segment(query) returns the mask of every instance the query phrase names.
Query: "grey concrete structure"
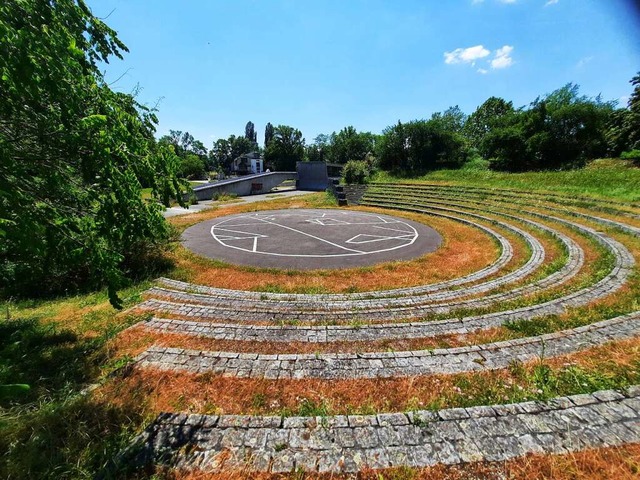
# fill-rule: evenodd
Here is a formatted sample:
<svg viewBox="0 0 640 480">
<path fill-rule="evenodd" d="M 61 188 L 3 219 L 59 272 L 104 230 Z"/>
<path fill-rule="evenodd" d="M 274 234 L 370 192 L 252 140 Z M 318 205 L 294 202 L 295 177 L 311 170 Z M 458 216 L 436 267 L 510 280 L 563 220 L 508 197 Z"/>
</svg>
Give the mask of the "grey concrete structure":
<svg viewBox="0 0 640 480">
<path fill-rule="evenodd" d="M 310 161 L 306 162 L 297 162 L 296 166 L 296 170 L 298 174 L 296 186 L 298 189 L 314 191 L 325 191 L 329 186 L 329 180 L 327 168 L 327 164 L 323 161 Z"/>
<path fill-rule="evenodd" d="M 296 180 L 297 176 L 296 172 L 272 172 L 245 176 L 216 182 L 200 186 L 193 189 L 195 196 L 198 201 L 211 200 L 217 194 L 234 194 L 240 196 L 245 196 L 253 194 L 267 193 L 287 180 Z"/>
<path fill-rule="evenodd" d="M 200 255 L 231 263 L 266 268 L 275 268 L 305 270 L 318 269 L 353 268 L 393 260 L 407 260 L 424 255 L 436 249 L 440 244 L 442 239 L 436 231 L 424 224 L 393 216 L 334 209 L 290 209 L 250 212 L 211 219 L 194 225 L 183 232 L 182 241 L 185 247 Z"/>
</svg>

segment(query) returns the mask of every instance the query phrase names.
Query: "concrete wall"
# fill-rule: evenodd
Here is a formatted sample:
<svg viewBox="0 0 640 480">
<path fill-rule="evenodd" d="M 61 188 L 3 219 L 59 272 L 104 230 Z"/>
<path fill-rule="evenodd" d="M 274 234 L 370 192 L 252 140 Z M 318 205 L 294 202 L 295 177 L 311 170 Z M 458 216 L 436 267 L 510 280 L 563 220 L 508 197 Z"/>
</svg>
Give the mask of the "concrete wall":
<svg viewBox="0 0 640 480">
<path fill-rule="evenodd" d="M 234 194 L 240 196 L 245 196 L 253 194 L 266 193 L 287 180 L 296 180 L 297 176 L 296 172 L 272 172 L 262 174 L 245 176 L 235 179 L 225 180 L 209 184 L 194 188 L 194 193 L 198 201 L 211 200 L 215 194 Z M 260 189 L 252 189 L 253 186 L 261 185 Z"/>
<path fill-rule="evenodd" d="M 297 162 L 296 168 L 298 173 L 298 178 L 296 186 L 298 190 L 323 191 L 329 187 L 329 180 L 327 172 L 327 163 L 320 161 L 315 161 L 313 162 Z"/>
</svg>

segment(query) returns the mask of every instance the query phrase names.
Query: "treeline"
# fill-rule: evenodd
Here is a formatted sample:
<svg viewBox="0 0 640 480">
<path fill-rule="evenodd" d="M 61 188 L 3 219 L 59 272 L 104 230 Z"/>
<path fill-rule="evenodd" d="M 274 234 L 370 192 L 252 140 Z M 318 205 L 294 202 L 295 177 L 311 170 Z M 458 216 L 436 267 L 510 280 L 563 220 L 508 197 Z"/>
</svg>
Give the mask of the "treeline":
<svg viewBox="0 0 640 480">
<path fill-rule="evenodd" d="M 382 169 L 414 173 L 442 168 L 459 168 L 482 159 L 488 168 L 510 172 L 581 167 L 588 160 L 601 157 L 615 157 L 640 158 L 640 74 L 631 80 L 634 90 L 626 108 L 616 108 L 616 102 L 607 102 L 598 97 L 580 96 L 578 85 L 570 84 L 534 101 L 526 107 L 515 108 L 512 102 L 492 96 L 467 117 L 457 106 L 423 120 L 416 120 L 387 127 L 380 135 L 356 132 L 353 127 L 348 127 L 335 134 L 318 136 L 315 143 L 307 147 L 307 158 L 343 163 L 349 160 L 366 161 L 365 167 L 374 165 Z"/>
<path fill-rule="evenodd" d="M 209 168 L 226 171 L 235 157 L 251 151 L 263 153 L 268 165 L 278 170 L 293 170 L 297 161 L 320 161 L 343 164 L 353 161 L 364 163 L 349 166 L 346 171 L 358 179 L 374 168 L 404 172 L 408 174 L 443 168 L 460 168 L 471 164 L 495 170 L 516 172 L 535 170 L 564 169 L 580 167 L 588 160 L 601 157 L 640 158 L 640 74 L 631 80 L 634 90 L 626 107 L 618 108 L 616 102 L 580 95 L 578 85 L 569 84 L 522 107 L 516 108 L 511 101 L 492 96 L 468 116 L 456 106 L 434 114 L 430 118 L 391 125 L 378 134 L 358 131 L 351 125 L 337 132 L 319 135 L 308 145 L 299 130 L 285 125 L 274 127 L 269 123 L 266 127 L 264 148 L 260 147 L 255 138 L 248 135 L 217 140 L 209 154 Z M 250 122 L 246 125 L 254 133 L 254 125 Z"/>
</svg>

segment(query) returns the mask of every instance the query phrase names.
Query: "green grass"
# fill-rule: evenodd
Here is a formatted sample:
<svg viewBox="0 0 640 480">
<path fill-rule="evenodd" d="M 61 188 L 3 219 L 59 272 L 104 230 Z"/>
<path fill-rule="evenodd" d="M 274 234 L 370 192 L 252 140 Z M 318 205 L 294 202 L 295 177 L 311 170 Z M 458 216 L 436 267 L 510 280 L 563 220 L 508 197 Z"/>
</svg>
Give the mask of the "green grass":
<svg viewBox="0 0 640 480">
<path fill-rule="evenodd" d="M 377 172 L 373 178 L 374 182 L 444 182 L 449 184 L 511 189 L 520 189 L 524 191 L 556 192 L 581 195 L 626 202 L 640 202 L 640 168 L 635 167 L 628 161 L 605 159 L 591 161 L 585 168 L 575 170 L 516 173 L 496 172 L 484 169 L 438 170 L 413 178 L 392 174 L 388 172 Z"/>
<path fill-rule="evenodd" d="M 31 386 L 28 390 L 9 392 L 0 398 L 0 478 L 16 479 L 29 478 L 91 478 L 128 444 L 135 432 L 143 422 L 140 405 L 112 406 L 99 403 L 82 392 L 86 387 L 103 380 L 121 365 L 110 358 L 106 345 L 118 332 L 142 318 L 129 315 L 121 315 L 109 305 L 106 291 L 49 300 L 37 300 L 3 303 L 0 324 L 0 384 L 22 384 Z M 140 301 L 140 293 L 150 285 L 146 281 L 121 292 L 127 307 Z"/>
</svg>

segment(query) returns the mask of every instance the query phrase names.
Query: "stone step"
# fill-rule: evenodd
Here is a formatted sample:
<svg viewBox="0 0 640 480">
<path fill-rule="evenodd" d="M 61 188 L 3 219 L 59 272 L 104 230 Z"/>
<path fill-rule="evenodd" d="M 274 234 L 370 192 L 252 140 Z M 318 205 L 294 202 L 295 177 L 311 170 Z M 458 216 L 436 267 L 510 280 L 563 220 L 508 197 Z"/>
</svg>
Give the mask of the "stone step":
<svg viewBox="0 0 640 480">
<path fill-rule="evenodd" d="M 640 387 L 634 386 L 620 392 L 611 390 L 556 398 L 546 402 L 532 401 L 511 404 L 404 413 L 316 417 L 215 416 L 162 413 L 133 443 L 122 459 L 136 458 L 139 464 L 156 464 L 187 470 L 211 472 L 231 471 L 284 473 L 297 471 L 343 473 L 353 473 L 366 469 L 382 469 L 392 467 L 426 467 L 439 464 L 447 465 L 481 461 L 500 462 L 530 454 L 560 454 L 594 448 L 618 446 L 640 442 Z"/>
<path fill-rule="evenodd" d="M 453 374 L 507 368 L 515 361 L 526 362 L 541 358 L 551 358 L 581 351 L 616 340 L 632 338 L 640 332 L 640 311 L 585 326 L 554 333 L 520 339 L 457 348 L 398 352 L 298 354 L 265 354 L 203 351 L 158 347 L 151 347 L 137 357 L 135 363 L 138 367 L 200 374 L 209 373 L 247 378 L 288 379 L 316 378 L 323 379 L 388 378 L 446 374 Z"/>
<path fill-rule="evenodd" d="M 474 202 L 468 199 L 468 195 L 451 195 L 446 192 L 436 192 L 427 196 L 418 194 L 414 191 L 404 191 L 396 190 L 394 191 L 385 191 L 383 195 L 377 196 L 388 199 L 395 194 L 395 198 L 403 198 L 413 200 L 425 199 L 426 198 L 432 201 L 436 198 L 450 199 L 452 196 L 457 197 L 462 197 L 463 200 L 469 203 L 476 203 L 482 206 L 486 206 L 486 198 L 482 198 L 480 201 Z M 640 228 L 617 221 L 570 210 L 545 205 L 546 209 L 572 215 L 603 224 L 621 229 L 637 236 L 640 236 Z M 514 204 L 519 205 L 531 206 L 527 203 L 510 198 L 502 202 L 508 202 L 512 207 Z M 366 193 L 362 200 L 363 204 L 369 199 L 374 197 L 378 194 L 373 190 Z M 624 215 L 633 218 L 640 218 L 640 215 L 621 212 Z M 450 200 L 441 202 L 446 204 L 450 204 Z"/>
</svg>

